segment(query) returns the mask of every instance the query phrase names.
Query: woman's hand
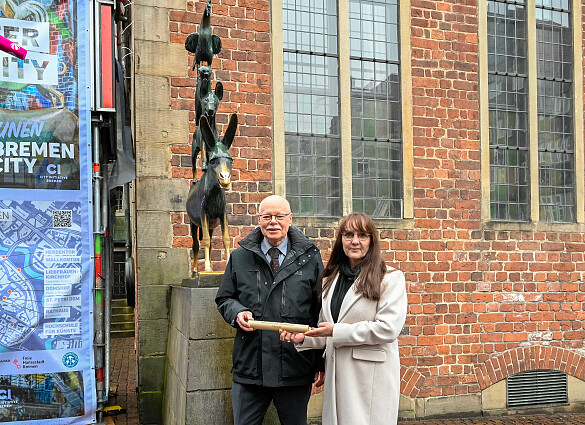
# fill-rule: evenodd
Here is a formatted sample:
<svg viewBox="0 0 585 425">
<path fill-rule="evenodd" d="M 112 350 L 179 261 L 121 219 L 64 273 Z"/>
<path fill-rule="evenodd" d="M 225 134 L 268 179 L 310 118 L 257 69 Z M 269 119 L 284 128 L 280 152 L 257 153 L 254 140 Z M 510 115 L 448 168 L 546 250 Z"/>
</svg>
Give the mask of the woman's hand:
<svg viewBox="0 0 585 425">
<path fill-rule="evenodd" d="M 319 323 L 318 328 L 312 328 L 308 331 L 304 333 L 304 335 L 314 337 L 328 337 L 332 336 L 333 332 L 333 324 L 328 322 L 321 322 L 323 323 Z"/>
<path fill-rule="evenodd" d="M 279 330 L 280 336 L 281 341 L 287 341 L 293 343 L 301 343 L 305 340 L 305 335 L 302 333 L 294 333 L 282 330 Z"/>
</svg>

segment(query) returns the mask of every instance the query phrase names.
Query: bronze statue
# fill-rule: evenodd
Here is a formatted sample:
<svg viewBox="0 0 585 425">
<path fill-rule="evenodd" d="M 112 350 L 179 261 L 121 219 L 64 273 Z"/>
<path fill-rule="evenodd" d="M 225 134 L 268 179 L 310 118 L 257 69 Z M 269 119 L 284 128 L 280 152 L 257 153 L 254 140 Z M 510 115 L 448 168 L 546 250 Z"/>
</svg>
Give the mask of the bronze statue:
<svg viewBox="0 0 585 425">
<path fill-rule="evenodd" d="M 187 201 L 187 210 L 190 220 L 190 226 L 193 243 L 192 247 L 195 260 L 195 272 L 199 250 L 199 240 L 202 240 L 205 253 L 205 271 L 212 271 L 210 254 L 212 230 L 220 223 L 221 227 L 224 247 L 229 260 L 229 235 L 228 231 L 225 195 L 225 190 L 229 189 L 231 182 L 232 158 L 228 150 L 231 145 L 237 124 L 237 116 L 232 114 L 226 135 L 221 142 L 216 138 L 205 117 L 201 118 L 199 125 L 208 154 L 208 161 L 209 167 L 203 174 L 200 180 L 191 186 Z"/>
<path fill-rule="evenodd" d="M 217 140 L 219 136 L 217 129 L 215 117 L 219 103 L 223 96 L 223 86 L 221 82 L 216 83 L 215 91 L 211 91 L 211 81 L 207 78 L 198 79 L 198 83 L 196 93 L 196 121 L 198 124 L 202 116 L 206 118 Z M 197 156 L 201 151 L 201 157 L 202 171 L 207 170 L 207 157 L 205 145 L 202 141 L 201 129 L 199 127 L 195 130 L 192 146 L 193 170 L 195 174 L 195 168 Z M 203 66 L 199 68 L 199 72 L 203 68 L 208 68 Z M 197 74 L 201 75 L 201 71 Z"/>
<path fill-rule="evenodd" d="M 217 35 L 211 34 L 210 16 L 211 12 L 211 0 L 208 0 L 203 15 L 198 33 L 189 34 L 184 47 L 190 52 L 195 54 L 193 69 L 197 68 L 197 84 L 195 97 L 196 121 L 197 127 L 193 136 L 192 151 L 193 182 L 190 189 L 186 207 L 190 220 L 191 235 L 193 240 L 194 271 L 197 272 L 199 241 L 202 241 L 205 252 L 205 272 L 212 271 L 210 254 L 213 229 L 221 224 L 222 237 L 227 259 L 229 259 L 229 237 L 226 208 L 225 191 L 229 189 L 231 184 L 232 158 L 229 151 L 237 129 L 237 114 L 231 115 L 226 132 L 221 141 L 216 123 L 216 113 L 223 95 L 223 86 L 221 82 L 216 83 L 215 90 L 211 90 L 211 66 L 213 55 L 221 52 L 221 41 Z M 197 182 L 197 157 L 201 151 L 202 178 Z M 204 61 L 208 65 L 200 65 Z"/>
<path fill-rule="evenodd" d="M 195 53 L 195 57 L 193 65 L 193 69 L 203 61 L 207 62 L 208 65 L 211 66 L 214 54 L 218 54 L 221 50 L 222 45 L 221 40 L 218 35 L 211 34 L 210 16 L 212 7 L 211 0 L 208 0 L 203 14 L 199 30 L 199 32 L 191 33 L 187 38 L 185 44 L 185 49 L 192 53 Z"/>
</svg>

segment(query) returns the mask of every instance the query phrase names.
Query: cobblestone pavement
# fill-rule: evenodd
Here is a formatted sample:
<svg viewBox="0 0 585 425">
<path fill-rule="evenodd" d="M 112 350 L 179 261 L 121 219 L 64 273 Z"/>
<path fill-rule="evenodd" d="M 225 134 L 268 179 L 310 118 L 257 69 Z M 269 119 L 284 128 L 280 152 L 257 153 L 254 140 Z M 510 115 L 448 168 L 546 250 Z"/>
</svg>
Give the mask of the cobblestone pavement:
<svg viewBox="0 0 585 425">
<path fill-rule="evenodd" d="M 110 389 L 108 406 L 119 406 L 123 409 L 125 409 L 125 413 L 114 414 L 103 418 L 116 425 L 139 425 L 138 412 L 138 400 L 136 390 L 136 365 L 135 342 L 134 336 L 127 338 L 111 338 L 110 365 Z"/>
<path fill-rule="evenodd" d="M 120 406 L 126 412 L 103 418 L 112 424 L 119 425 L 139 425 L 138 412 L 138 403 L 136 389 L 136 366 L 135 341 L 133 336 L 129 338 L 116 338 L 111 340 L 110 389 L 109 406 Z M 471 418 L 461 419 L 436 419 L 409 421 L 400 421 L 398 425 L 585 425 L 585 414 L 580 415 L 543 415 Z"/>
<path fill-rule="evenodd" d="M 564 415 L 543 415 L 521 416 L 493 417 L 489 417 L 461 419 L 422 420 L 416 421 L 401 421 L 398 425 L 585 425 L 585 415 Z"/>
</svg>

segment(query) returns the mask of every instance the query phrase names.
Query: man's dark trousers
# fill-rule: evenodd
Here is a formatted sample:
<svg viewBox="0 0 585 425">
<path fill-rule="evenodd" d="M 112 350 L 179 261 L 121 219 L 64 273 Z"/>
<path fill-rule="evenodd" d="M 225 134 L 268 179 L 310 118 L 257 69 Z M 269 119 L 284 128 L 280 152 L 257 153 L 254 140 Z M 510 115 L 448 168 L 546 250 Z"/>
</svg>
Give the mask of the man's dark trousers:
<svg viewBox="0 0 585 425">
<path fill-rule="evenodd" d="M 257 385 L 241 384 L 233 382 L 232 391 L 232 403 L 234 418 L 234 425 L 262 425 L 265 414 L 271 401 L 274 403 L 280 420 L 281 425 L 307 425 L 307 405 L 310 397 L 311 385 L 272 387 L 266 387 Z"/>
</svg>

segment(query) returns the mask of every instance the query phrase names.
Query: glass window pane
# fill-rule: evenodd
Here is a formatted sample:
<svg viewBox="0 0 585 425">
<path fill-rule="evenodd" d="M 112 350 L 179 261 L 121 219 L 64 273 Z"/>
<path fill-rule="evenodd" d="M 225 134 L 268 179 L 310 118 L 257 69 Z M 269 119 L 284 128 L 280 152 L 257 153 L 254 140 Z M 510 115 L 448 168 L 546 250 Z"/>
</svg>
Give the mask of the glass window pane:
<svg viewBox="0 0 585 425">
<path fill-rule="evenodd" d="M 296 214 L 314 216 L 337 216 L 341 214 L 341 159 L 339 103 L 339 71 L 337 45 L 337 0 L 284 0 L 283 4 L 284 56 L 285 138 L 287 195 L 295 198 L 291 205 Z M 356 211 L 365 211 L 376 217 L 402 217 L 402 115 L 399 55 L 399 17 L 398 0 L 349 0 L 349 34 L 351 65 L 350 69 L 352 164 L 354 199 L 353 206 Z"/>
<path fill-rule="evenodd" d="M 335 2 L 312 2 L 283 2 L 283 25 L 284 35 L 283 45 L 284 49 L 296 50 L 335 54 L 337 53 L 337 45 L 336 41 L 337 31 L 337 7 Z M 292 35 L 296 33 L 296 37 Z"/>
<path fill-rule="evenodd" d="M 556 10 L 546 9 L 549 5 L 541 0 L 537 0 L 537 20 L 536 24 L 537 38 L 537 80 L 539 172 L 539 191 L 540 217 L 541 221 L 562 222 L 573 222 L 575 218 L 574 182 L 572 177 L 574 173 L 574 129 L 573 106 L 573 70 L 571 13 L 568 2 L 554 1 Z"/>
<path fill-rule="evenodd" d="M 350 0 L 350 19 L 361 20 L 361 34 L 354 31 L 350 32 L 351 53 L 351 88 L 353 183 L 353 206 L 355 211 L 362 211 L 377 217 L 402 217 L 401 190 L 391 194 L 391 179 L 395 177 L 397 185 L 401 187 L 402 174 L 401 159 L 401 117 L 400 70 L 399 66 L 398 23 L 399 14 L 396 0 L 378 0 L 370 1 Z M 394 159 L 390 153 L 389 145 L 397 150 L 398 154 Z"/>
<path fill-rule="evenodd" d="M 492 220 L 525 221 L 530 219 L 528 157 L 528 129 L 526 61 L 526 5 L 521 2 L 509 3 L 502 1 L 490 0 L 487 5 L 488 11 L 487 23 L 488 31 L 488 90 L 489 104 L 490 190 L 491 216 Z"/>
<path fill-rule="evenodd" d="M 303 136 L 286 134 L 285 139 L 286 150 L 285 164 L 287 200 L 291 196 L 298 196 L 298 200 L 295 204 L 291 203 L 291 208 L 294 214 L 313 216 L 337 216 L 341 214 L 339 210 L 340 185 L 339 138 L 334 139 L 314 136 Z M 338 145 L 334 149 L 333 145 Z"/>
<path fill-rule="evenodd" d="M 352 194 L 354 211 L 364 212 L 374 217 L 389 217 L 400 218 L 402 214 L 402 195 L 401 190 L 390 191 L 391 184 L 396 183 L 397 187 L 402 188 L 402 167 L 401 154 L 394 158 L 389 158 L 389 150 L 401 151 L 401 142 L 377 141 L 370 140 L 352 139 Z"/>
</svg>

